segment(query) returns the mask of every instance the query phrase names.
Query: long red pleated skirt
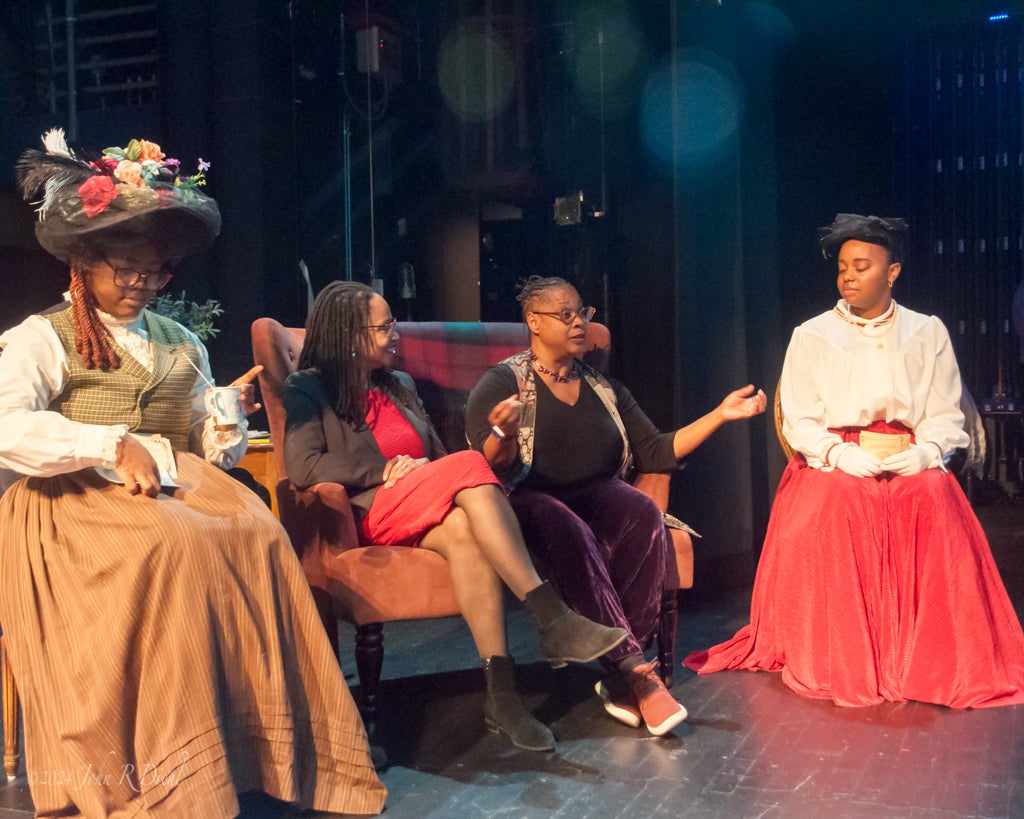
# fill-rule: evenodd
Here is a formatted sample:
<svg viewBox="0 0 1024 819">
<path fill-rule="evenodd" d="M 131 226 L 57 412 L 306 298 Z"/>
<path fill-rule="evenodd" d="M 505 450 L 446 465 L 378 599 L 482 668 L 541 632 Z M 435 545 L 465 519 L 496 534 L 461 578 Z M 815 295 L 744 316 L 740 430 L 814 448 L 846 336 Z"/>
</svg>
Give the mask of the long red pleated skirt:
<svg viewBox="0 0 1024 819">
<path fill-rule="evenodd" d="M 362 521 L 360 535 L 362 542 L 369 544 L 379 543 L 416 546 L 429 530 L 441 523 L 454 507 L 454 500 L 459 491 L 476 486 L 492 484 L 500 487 L 500 483 L 482 454 L 472 449 L 449 454 L 413 470 L 390 487 L 378 489 L 370 509 Z"/>
<path fill-rule="evenodd" d="M 828 472 L 810 468 L 799 454 L 790 461 L 778 488 L 754 585 L 750 623 L 728 641 L 688 656 L 683 664 L 703 674 L 728 669 L 778 671 L 788 686 L 800 694 L 850 706 L 911 700 L 962 708 L 1024 703 L 1024 636 L 978 521 L 953 475 L 933 468 L 912 476 L 853 477 L 839 470 Z"/>
</svg>

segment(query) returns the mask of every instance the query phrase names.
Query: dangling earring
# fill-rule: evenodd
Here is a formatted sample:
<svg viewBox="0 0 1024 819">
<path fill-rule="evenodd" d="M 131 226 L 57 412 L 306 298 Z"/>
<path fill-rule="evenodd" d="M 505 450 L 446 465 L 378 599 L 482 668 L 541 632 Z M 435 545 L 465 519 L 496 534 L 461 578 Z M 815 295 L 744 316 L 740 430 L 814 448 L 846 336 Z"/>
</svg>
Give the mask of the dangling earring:
<svg viewBox="0 0 1024 819">
<path fill-rule="evenodd" d="M 351 351 L 351 357 L 354 358 L 356 357 L 356 353 L 353 349 L 353 351 Z M 890 286 L 891 288 L 891 284 L 890 282 Z"/>
<path fill-rule="evenodd" d="M 888 280 L 888 287 L 891 288 L 892 288 L 893 284 L 893 281 L 892 280 Z"/>
</svg>

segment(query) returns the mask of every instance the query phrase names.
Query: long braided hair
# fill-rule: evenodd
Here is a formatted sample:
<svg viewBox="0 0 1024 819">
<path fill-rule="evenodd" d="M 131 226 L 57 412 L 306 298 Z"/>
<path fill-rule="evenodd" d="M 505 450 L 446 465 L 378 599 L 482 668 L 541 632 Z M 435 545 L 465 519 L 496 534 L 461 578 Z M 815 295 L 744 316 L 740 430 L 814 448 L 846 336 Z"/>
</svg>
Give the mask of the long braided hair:
<svg viewBox="0 0 1024 819">
<path fill-rule="evenodd" d="M 72 302 L 72 315 L 75 331 L 75 348 L 87 369 L 119 369 L 120 357 L 113 347 L 110 333 L 97 314 L 98 304 L 87 283 L 86 276 L 92 266 L 104 260 L 108 248 L 117 247 L 125 243 L 143 241 L 138 234 L 107 230 L 87 239 L 83 237 L 78 243 L 71 261 L 71 273 L 70 291 Z"/>
<path fill-rule="evenodd" d="M 371 287 L 357 282 L 335 281 L 329 284 L 317 295 L 306 322 L 305 337 L 297 365 L 298 370 L 313 368 L 318 369 L 325 384 L 327 396 L 338 416 L 343 420 L 360 428 L 365 425 L 365 411 L 366 393 L 362 361 L 369 337 L 369 303 L 375 292 Z M 371 385 L 399 389 L 398 382 L 388 369 L 381 368 L 370 373 Z"/>
<path fill-rule="evenodd" d="M 119 369 L 121 359 L 112 346 L 110 334 L 97 315 L 97 306 L 95 298 L 87 286 L 85 280 L 86 270 L 82 261 L 75 261 L 71 268 L 71 280 L 70 287 L 73 323 L 75 330 L 75 348 L 81 357 L 84 366 L 88 369 Z"/>
<path fill-rule="evenodd" d="M 537 300 L 542 300 L 547 290 L 556 287 L 572 287 L 571 283 L 560 277 L 542 277 L 538 275 L 533 275 L 519 284 L 519 292 L 516 298 L 521 305 L 524 321 L 527 314 L 535 304 Z"/>
</svg>

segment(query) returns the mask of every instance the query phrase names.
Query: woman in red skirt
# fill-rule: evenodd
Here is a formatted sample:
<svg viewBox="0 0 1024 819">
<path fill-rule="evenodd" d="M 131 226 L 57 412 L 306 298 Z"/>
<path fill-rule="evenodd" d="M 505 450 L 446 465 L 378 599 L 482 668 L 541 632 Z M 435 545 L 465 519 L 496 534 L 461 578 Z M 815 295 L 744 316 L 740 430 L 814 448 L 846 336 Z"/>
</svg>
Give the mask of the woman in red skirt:
<svg viewBox="0 0 1024 819">
<path fill-rule="evenodd" d="M 727 642 L 690 655 L 684 664 L 701 673 L 740 668 L 781 672 L 786 684 L 799 693 L 848 706 L 912 700 L 962 708 L 1024 703 L 1024 636 L 993 560 L 985 535 L 946 462 L 954 450 L 968 445 L 960 408 L 961 378 L 948 333 L 941 320 L 908 310 L 892 300 L 892 287 L 901 271 L 901 252 L 906 226 L 903 220 L 840 213 L 821 239 L 826 258 L 837 255 L 839 300 L 835 308 L 796 327 L 787 352 L 780 383 L 784 435 L 795 451 L 777 491 L 753 592 L 751 622 Z"/>
<path fill-rule="evenodd" d="M 433 550 L 448 560 L 454 592 L 483 662 L 487 687 L 485 722 L 490 730 L 506 733 L 516 746 L 531 750 L 553 750 L 554 735 L 527 711 L 514 691 L 512 662 L 505 641 L 501 585 L 503 581 L 525 605 L 538 629 L 543 653 L 553 662 L 590 662 L 622 642 L 627 632 L 597 624 L 570 610 L 547 583 L 542 583 L 526 551 L 519 526 L 501 487 L 483 456 L 473 451 L 446 454 L 407 374 L 390 369 L 398 336 L 388 303 L 368 286 L 351 282 L 332 282 L 318 295 L 308 319 L 298 370 L 287 380 L 284 399 L 287 418 L 284 453 L 287 476 L 298 487 L 324 482 L 344 484 L 356 515 L 361 537 L 366 543 L 400 544 Z"/>
</svg>

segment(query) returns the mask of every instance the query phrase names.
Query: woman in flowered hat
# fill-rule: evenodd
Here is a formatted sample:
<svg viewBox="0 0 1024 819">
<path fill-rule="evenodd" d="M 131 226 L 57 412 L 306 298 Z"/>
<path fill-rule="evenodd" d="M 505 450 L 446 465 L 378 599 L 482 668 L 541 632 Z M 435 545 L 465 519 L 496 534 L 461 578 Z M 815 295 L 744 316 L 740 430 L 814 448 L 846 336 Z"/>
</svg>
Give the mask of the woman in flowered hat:
<svg viewBox="0 0 1024 819">
<path fill-rule="evenodd" d="M 136 140 L 90 159 L 71 153 L 58 130 L 44 137 L 45 150 L 25 152 L 18 167 L 22 191 L 29 200 L 41 197 L 36 233 L 42 246 L 72 268 L 69 300 L 6 331 L 0 339 L 0 621 L 24 707 L 26 769 L 37 816 L 235 817 L 249 794 L 261 793 L 306 808 L 358 814 L 378 814 L 387 795 L 374 770 L 363 727 L 328 642 L 298 561 L 283 530 L 259 499 L 223 471 L 239 461 L 248 445 L 244 415 L 216 426 L 204 403 L 212 379 L 206 350 L 193 332 L 145 307 L 171 277 L 168 262 L 209 245 L 220 229 L 218 205 L 201 191 L 206 163 L 187 179 L 156 144 Z M 251 385 L 242 385 L 242 408 L 253 410 Z"/>
<path fill-rule="evenodd" d="M 825 257 L 837 257 L 839 299 L 834 308 L 796 327 L 786 354 L 780 385 L 783 434 L 795 452 L 779 484 L 755 581 L 750 623 L 727 642 L 687 657 L 686 665 L 702 673 L 731 668 L 776 671 L 798 693 L 848 706 L 912 700 L 962 708 L 1024 703 L 1024 637 L 978 521 L 946 462 L 955 449 L 969 445 L 960 406 L 961 379 L 949 335 L 941 320 L 899 306 L 891 295 L 901 269 L 906 224 L 902 220 L 839 213 L 820 239 Z"/>
</svg>

